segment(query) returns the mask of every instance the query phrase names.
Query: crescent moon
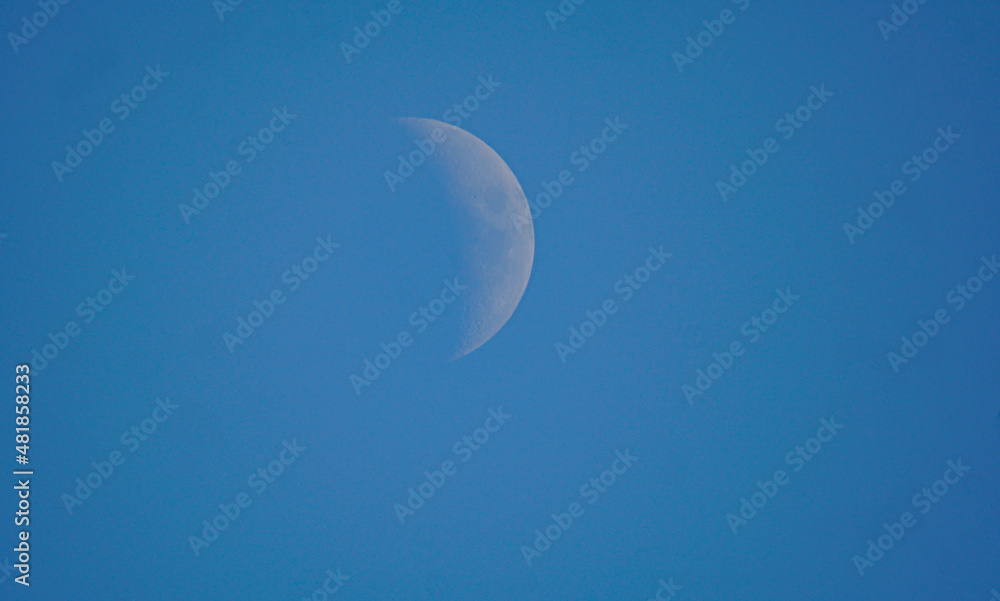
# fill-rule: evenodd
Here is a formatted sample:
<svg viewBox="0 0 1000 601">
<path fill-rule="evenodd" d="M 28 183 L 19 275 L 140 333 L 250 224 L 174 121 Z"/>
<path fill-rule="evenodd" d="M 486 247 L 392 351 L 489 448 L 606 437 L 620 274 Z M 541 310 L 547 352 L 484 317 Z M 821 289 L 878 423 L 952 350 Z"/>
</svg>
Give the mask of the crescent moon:
<svg viewBox="0 0 1000 601">
<path fill-rule="evenodd" d="M 513 172 L 499 155 L 480 139 L 461 129 L 436 120 L 420 118 L 398 119 L 406 130 L 423 138 L 444 136 L 423 168 L 429 169 L 441 185 L 458 229 L 461 269 L 457 279 L 469 288 L 458 298 L 459 323 L 458 332 L 449 360 L 455 360 L 476 350 L 496 335 L 513 314 L 527 287 L 533 262 L 534 246 L 533 226 L 527 199 Z"/>
</svg>

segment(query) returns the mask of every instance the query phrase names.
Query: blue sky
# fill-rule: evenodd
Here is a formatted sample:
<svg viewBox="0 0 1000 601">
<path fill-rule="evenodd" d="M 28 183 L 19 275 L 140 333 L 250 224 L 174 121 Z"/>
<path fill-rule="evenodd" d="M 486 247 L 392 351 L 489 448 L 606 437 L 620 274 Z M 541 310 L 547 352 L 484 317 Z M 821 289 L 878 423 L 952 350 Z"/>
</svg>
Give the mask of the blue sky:
<svg viewBox="0 0 1000 601">
<path fill-rule="evenodd" d="M 72 591 L 86 599 L 303 598 L 339 571 L 349 577 L 330 599 L 650 599 L 669 578 L 683 598 L 877 599 L 919 596 L 986 600 L 998 586 L 996 521 L 1000 280 L 986 281 L 960 308 L 948 299 L 1000 251 L 995 179 L 1000 6 L 970 1 L 925 3 L 885 39 L 877 22 L 892 19 L 892 4 L 807 2 L 785 7 L 747 0 L 661 6 L 586 1 L 553 27 L 545 15 L 560 3 L 406 2 L 364 49 L 346 60 L 341 46 L 389 3 L 298 2 L 274 6 L 246 1 L 219 17 L 213 5 L 66 4 L 26 43 L 0 49 L 4 138 L 0 159 L 3 345 L 9 377 L 73 320 L 80 330 L 32 379 L 32 588 L 1 580 L 11 598 L 46 598 Z M 574 179 L 535 219 L 532 279 L 513 317 L 489 343 L 453 364 L 430 359 L 435 329 L 420 337 L 359 396 L 348 379 L 408 326 L 408 315 L 437 296 L 447 273 L 423 265 L 414 243 L 444 254 L 453 242 L 447 216 L 413 203 L 431 179 L 420 171 L 394 194 L 383 177 L 405 149 L 381 137 L 394 117 L 442 118 L 479 87 L 482 77 L 499 84 L 460 124 L 501 155 L 531 200 L 567 170 Z M 875 565 L 860 571 L 853 560 L 907 511 L 917 522 Z M 286 299 L 231 353 L 222 336 L 278 288 Z M 735 534 L 726 519 L 781 469 L 789 481 Z M 908 189 L 853 242 L 843 229 L 896 180 Z M 402 525 L 394 508 L 448 460 L 455 471 Z M 215 541 L 195 554 L 189 540 L 243 493 L 251 500 Z M 949 320 L 896 372 L 888 357 L 942 308 Z M 115 126 L 62 182 L 52 167 L 104 120 Z M 610 299 L 618 309 L 564 362 L 555 348 Z M 529 564 L 522 549 L 575 502 L 584 512 Z M 64 498 L 116 450 L 125 460 L 71 513 Z M 771 138 L 777 148 L 724 203 L 717 186 Z M 690 404 L 683 391 L 736 341 L 745 351 Z M 959 459 L 971 468 L 924 515 L 915 499 Z M 240 170 L 188 223 L 180 208 L 234 160 Z M 831 418 L 844 425 L 798 472 L 787 458 Z M 616 287 L 660 247 L 672 256 L 627 299 Z M 950 128 L 958 135 L 916 181 L 903 169 Z M 681 72 L 673 55 L 722 18 L 730 22 Z M 815 87 L 831 94 L 789 138 L 778 122 L 808 103 Z M 0 8 L 2 33 L 17 32 L 39 4 L 19 1 Z M 614 120 L 626 126 L 582 171 L 579 155 Z M 338 244 L 307 278 L 284 276 L 322 245 Z M 616 452 L 638 458 L 595 498 L 590 480 L 623 465 Z M 252 156 L 242 143 L 279 118 L 281 129 Z M 479 446 L 474 433 L 501 409 L 512 416 Z M 779 293 L 798 297 L 785 312 L 769 314 Z M 115 100 L 148 85 L 127 114 Z M 125 287 L 110 283 L 116 270 L 135 277 Z M 2 505 L 12 516 L 17 499 L 9 488 Z M 3 541 L 20 531 L 4 517 Z"/>
</svg>

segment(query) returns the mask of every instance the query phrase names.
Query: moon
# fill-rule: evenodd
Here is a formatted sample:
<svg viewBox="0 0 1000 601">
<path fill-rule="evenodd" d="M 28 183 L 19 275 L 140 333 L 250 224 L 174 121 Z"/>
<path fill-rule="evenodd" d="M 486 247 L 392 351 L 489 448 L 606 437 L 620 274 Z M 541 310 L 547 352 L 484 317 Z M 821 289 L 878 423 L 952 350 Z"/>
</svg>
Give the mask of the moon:
<svg viewBox="0 0 1000 601">
<path fill-rule="evenodd" d="M 449 311 L 456 310 L 457 328 L 453 341 L 449 340 L 449 362 L 475 351 L 496 335 L 513 314 L 526 289 L 532 269 L 534 250 L 534 230 L 527 199 L 516 177 L 501 157 L 483 141 L 462 129 L 436 120 L 421 118 L 404 118 L 396 120 L 411 135 L 423 139 L 439 140 L 426 162 L 414 169 L 430 171 L 443 193 L 454 227 L 460 263 L 459 283 L 467 286 Z"/>
</svg>

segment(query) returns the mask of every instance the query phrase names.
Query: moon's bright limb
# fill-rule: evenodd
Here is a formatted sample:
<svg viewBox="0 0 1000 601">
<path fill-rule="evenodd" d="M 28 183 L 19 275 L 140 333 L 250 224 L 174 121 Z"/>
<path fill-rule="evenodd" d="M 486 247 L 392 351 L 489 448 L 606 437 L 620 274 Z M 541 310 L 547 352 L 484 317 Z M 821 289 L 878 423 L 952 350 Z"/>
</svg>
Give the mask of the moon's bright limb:
<svg viewBox="0 0 1000 601">
<path fill-rule="evenodd" d="M 534 236 L 530 210 L 523 190 L 509 167 L 493 149 L 472 134 L 448 124 L 430 119 L 400 119 L 401 124 L 412 134 L 430 139 L 437 129 L 442 130 L 445 137 L 420 169 L 430 169 L 445 191 L 446 199 L 458 225 L 462 270 L 458 279 L 469 287 L 456 303 L 460 316 L 459 333 L 450 358 L 454 360 L 470 353 L 490 340 L 512 316 L 527 286 L 533 262 Z"/>
</svg>

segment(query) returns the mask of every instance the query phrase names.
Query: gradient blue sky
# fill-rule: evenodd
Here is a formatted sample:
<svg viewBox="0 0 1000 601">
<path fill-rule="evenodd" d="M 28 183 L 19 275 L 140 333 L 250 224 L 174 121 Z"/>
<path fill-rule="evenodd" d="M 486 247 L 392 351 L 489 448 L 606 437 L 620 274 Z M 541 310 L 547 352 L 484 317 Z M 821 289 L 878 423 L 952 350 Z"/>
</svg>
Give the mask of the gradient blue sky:
<svg viewBox="0 0 1000 601">
<path fill-rule="evenodd" d="M 650 599 L 663 578 L 684 586 L 677 599 L 985 599 L 998 586 L 998 384 L 1000 280 L 988 283 L 910 363 L 894 374 L 885 358 L 979 268 L 980 258 L 1000 253 L 996 189 L 1000 5 L 972 0 L 927 3 L 886 41 L 875 24 L 892 13 L 891 3 L 704 3 L 585 3 L 553 30 L 544 17 L 558 2 L 410 2 L 361 53 L 348 64 L 338 47 L 386 3 L 244 2 L 220 21 L 208 0 L 187 5 L 69 2 L 26 46 L 1 48 L 3 141 L 0 152 L 2 363 L 13 389 L 14 365 L 27 360 L 123 267 L 136 279 L 32 381 L 32 588 L 0 581 L 4 598 L 301 599 L 338 568 L 351 578 L 333 598 L 349 600 Z M 437 294 L 440 277 L 401 269 L 387 224 L 404 212 L 422 233 L 442 226 L 433 214 L 401 208 L 382 177 L 402 149 L 371 147 L 369 133 L 404 115 L 438 119 L 491 74 L 501 85 L 461 126 L 500 153 L 531 198 L 566 168 L 576 181 L 535 220 L 535 267 L 516 314 L 491 342 L 458 362 L 440 366 L 421 358 L 419 341 L 358 398 L 347 377 L 407 325 L 408 313 Z M 280 283 L 283 272 L 312 252 L 318 235 L 342 245 L 237 352 L 229 354 L 220 337 Z M 737 535 L 724 519 L 831 415 L 846 427 Z M 959 457 L 973 469 L 862 578 L 851 560 Z M 177 206 L 236 154 L 239 143 L 284 107 L 297 118 L 189 225 Z M 949 125 L 962 136 L 866 234 L 849 244 L 842 227 Z M 725 204 L 714 184 L 775 132 L 775 123 L 823 84 L 835 95 Z M 520 550 L 625 448 L 640 458 L 541 558 L 526 566 Z M 404 525 L 392 507 L 453 454 L 452 447 L 501 406 L 513 417 Z M 597 306 L 660 244 L 673 257 L 564 365 L 554 349 Z M 742 332 L 786 287 L 802 297 L 691 407 L 680 391 Z M 72 515 L 60 500 L 101 461 L 167 396 L 181 407 Z M 60 184 L 50 165 L 106 116 L 117 128 Z M 243 491 L 254 501 L 198 558 L 187 539 Z M 728 7 L 737 19 L 681 74 L 670 57 Z M 569 158 L 616 117 L 629 126 L 587 170 L 579 174 Z M 294 439 L 307 448 L 261 495 L 246 480 Z M 170 75 L 123 121 L 109 107 L 158 64 Z M 13 31 L 38 5 L 20 0 L 0 7 L 0 31 Z M 2 497 L 2 541 L 13 541 L 14 494 Z M 395 283 L 427 277 L 426 291 L 403 293 Z"/>
</svg>

